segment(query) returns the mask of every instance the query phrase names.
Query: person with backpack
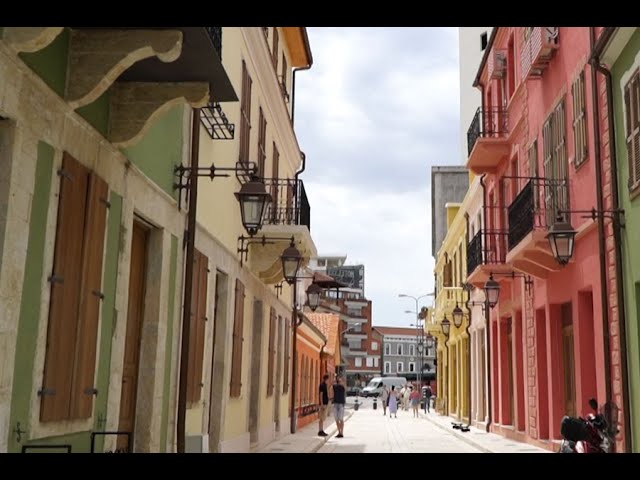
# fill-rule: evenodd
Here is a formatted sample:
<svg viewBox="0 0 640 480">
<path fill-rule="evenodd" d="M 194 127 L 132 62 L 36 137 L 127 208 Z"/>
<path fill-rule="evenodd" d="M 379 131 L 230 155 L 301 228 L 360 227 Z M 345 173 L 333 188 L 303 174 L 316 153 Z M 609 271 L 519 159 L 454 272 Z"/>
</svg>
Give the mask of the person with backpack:
<svg viewBox="0 0 640 480">
<path fill-rule="evenodd" d="M 427 412 L 430 412 L 430 400 L 433 395 L 430 385 L 428 384 L 425 388 L 424 396 L 425 398 L 425 403 Z"/>
</svg>

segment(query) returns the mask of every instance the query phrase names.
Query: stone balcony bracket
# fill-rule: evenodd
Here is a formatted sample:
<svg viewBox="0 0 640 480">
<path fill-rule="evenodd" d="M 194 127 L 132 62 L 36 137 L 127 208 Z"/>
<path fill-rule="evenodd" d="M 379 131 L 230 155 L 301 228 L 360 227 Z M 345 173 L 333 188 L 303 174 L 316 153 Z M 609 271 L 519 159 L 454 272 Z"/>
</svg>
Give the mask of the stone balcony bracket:
<svg viewBox="0 0 640 480">
<path fill-rule="evenodd" d="M 183 33 L 177 30 L 90 30 L 72 30 L 71 34 L 67 86 L 65 98 L 72 108 L 75 109 L 91 103 L 101 96 L 116 80 L 123 72 L 136 63 L 151 57 L 156 57 L 163 62 L 168 63 L 178 59 L 182 51 Z"/>
<path fill-rule="evenodd" d="M 201 108 L 208 104 L 210 95 L 210 88 L 207 82 L 154 83 L 140 82 L 118 82 L 113 87 L 110 100 L 111 114 L 110 127 L 108 139 L 119 148 L 125 148 L 135 145 L 144 135 L 155 121 L 170 110 L 174 106 L 185 102 L 194 108 Z"/>
<path fill-rule="evenodd" d="M 17 52 L 31 53 L 36 52 L 45 48 L 63 31 L 64 27 L 4 27 L 3 40 L 12 48 Z"/>
</svg>

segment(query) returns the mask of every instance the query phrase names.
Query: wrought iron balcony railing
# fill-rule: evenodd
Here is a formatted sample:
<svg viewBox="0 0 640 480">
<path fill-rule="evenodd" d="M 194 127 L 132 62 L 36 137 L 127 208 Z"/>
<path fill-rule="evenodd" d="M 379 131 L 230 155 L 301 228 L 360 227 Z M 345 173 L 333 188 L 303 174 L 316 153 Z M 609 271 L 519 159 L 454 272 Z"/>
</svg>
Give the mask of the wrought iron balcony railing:
<svg viewBox="0 0 640 480">
<path fill-rule="evenodd" d="M 467 133 L 468 147 L 468 154 L 470 155 L 479 137 L 486 138 L 499 138 L 506 137 L 508 133 L 508 117 L 506 109 L 497 107 L 480 107 L 476 112 Z"/>
<path fill-rule="evenodd" d="M 470 274 L 475 270 L 477 266 L 481 264 L 483 260 L 482 255 L 482 232 L 480 229 L 475 235 L 472 239 L 467 246 L 467 273 Z"/>
<path fill-rule="evenodd" d="M 468 275 L 472 273 L 478 265 L 485 264 L 496 264 L 505 263 L 506 251 L 506 238 L 507 232 L 499 230 L 479 230 L 469 243 L 467 247 L 467 269 Z"/>
<path fill-rule="evenodd" d="M 508 246 L 509 250 L 517 246 L 528 233 L 535 229 L 547 229 L 557 220 L 559 211 L 566 211 L 570 209 L 568 181 L 564 179 L 531 178 L 513 201 L 508 208 L 508 219 L 509 223 L 508 234 Z"/>
<path fill-rule="evenodd" d="M 267 191 L 272 195 L 272 202 L 267 206 L 263 224 L 268 225 L 306 225 L 310 231 L 310 208 L 308 200 L 302 180 L 273 178 L 265 178 L 264 180 Z"/>
<path fill-rule="evenodd" d="M 205 27 L 214 46 L 218 54 L 219 59 L 222 60 L 222 27 Z"/>
</svg>

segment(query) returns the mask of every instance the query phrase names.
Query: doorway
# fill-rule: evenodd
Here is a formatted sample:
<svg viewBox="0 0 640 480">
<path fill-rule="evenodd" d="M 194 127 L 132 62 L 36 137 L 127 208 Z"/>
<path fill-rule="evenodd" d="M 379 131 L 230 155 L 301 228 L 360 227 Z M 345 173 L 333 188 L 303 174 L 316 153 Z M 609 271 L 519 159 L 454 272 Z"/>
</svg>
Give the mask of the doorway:
<svg viewBox="0 0 640 480">
<path fill-rule="evenodd" d="M 562 330 L 563 362 L 564 374 L 565 415 L 576 416 L 576 393 L 575 370 L 574 337 L 572 314 L 572 307 L 571 303 L 566 303 L 561 306 Z"/>
<path fill-rule="evenodd" d="M 133 226 L 130 265 L 129 291 L 122 382 L 118 432 L 130 432 L 129 438 L 124 435 L 119 435 L 116 449 L 133 451 L 136 407 L 142 326 L 144 315 L 144 303 L 146 286 L 147 259 L 149 232 L 149 228 L 141 222 L 134 220 Z"/>
<path fill-rule="evenodd" d="M 513 420 L 515 411 L 514 378 L 514 368 L 513 361 L 514 363 L 513 346 L 513 325 L 512 318 L 509 318 L 507 322 L 507 360 L 508 370 L 507 368 L 508 375 L 506 385 L 507 390 L 508 388 L 509 400 L 509 410 L 506 416 L 508 420 L 504 423 L 510 426 L 514 424 Z"/>
</svg>

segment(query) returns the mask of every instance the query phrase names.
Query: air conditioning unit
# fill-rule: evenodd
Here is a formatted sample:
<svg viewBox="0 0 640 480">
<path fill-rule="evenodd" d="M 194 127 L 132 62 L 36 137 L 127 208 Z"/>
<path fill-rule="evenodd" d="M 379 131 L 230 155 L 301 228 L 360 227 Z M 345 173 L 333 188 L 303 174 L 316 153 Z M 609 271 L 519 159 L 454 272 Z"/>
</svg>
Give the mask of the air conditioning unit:
<svg viewBox="0 0 640 480">
<path fill-rule="evenodd" d="M 507 51 L 503 49 L 497 49 L 492 51 L 490 56 L 488 60 L 488 71 L 490 79 L 499 79 L 503 78 L 506 74 L 507 68 Z"/>
<path fill-rule="evenodd" d="M 540 78 L 554 55 L 559 46 L 559 27 L 534 27 L 531 32 L 523 48 L 522 59 L 522 68 L 523 78 Z"/>
</svg>

